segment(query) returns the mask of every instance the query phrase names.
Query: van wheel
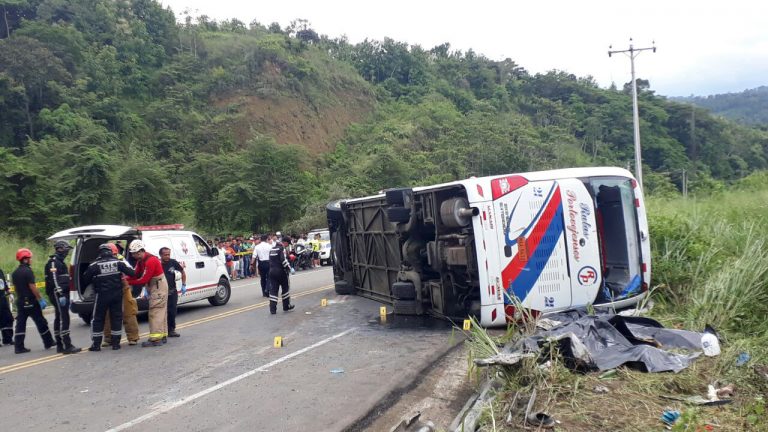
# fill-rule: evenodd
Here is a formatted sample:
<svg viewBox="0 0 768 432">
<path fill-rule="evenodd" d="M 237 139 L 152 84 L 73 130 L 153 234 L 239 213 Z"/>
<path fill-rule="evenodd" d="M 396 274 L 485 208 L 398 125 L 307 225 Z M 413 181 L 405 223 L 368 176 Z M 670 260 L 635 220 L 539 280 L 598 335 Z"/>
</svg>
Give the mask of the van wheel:
<svg viewBox="0 0 768 432">
<path fill-rule="evenodd" d="M 90 325 L 92 320 L 92 315 L 89 313 L 80 313 L 79 315 L 80 317 L 86 325 Z"/>
<path fill-rule="evenodd" d="M 231 287 L 229 282 L 226 278 L 221 278 L 217 286 L 216 291 L 214 296 L 208 298 L 209 303 L 214 306 L 222 306 L 226 304 L 229 300 L 231 296 Z"/>
</svg>

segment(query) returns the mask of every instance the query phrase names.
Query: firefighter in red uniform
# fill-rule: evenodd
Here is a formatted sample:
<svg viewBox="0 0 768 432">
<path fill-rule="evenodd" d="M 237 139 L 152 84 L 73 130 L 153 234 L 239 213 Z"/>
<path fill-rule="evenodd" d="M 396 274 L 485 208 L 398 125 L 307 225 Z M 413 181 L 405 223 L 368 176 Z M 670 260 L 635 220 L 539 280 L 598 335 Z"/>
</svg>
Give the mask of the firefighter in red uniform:
<svg viewBox="0 0 768 432">
<path fill-rule="evenodd" d="M 149 323 L 150 329 L 149 340 L 142 343 L 142 347 L 161 346 L 167 339 L 168 333 L 167 324 L 167 308 L 168 286 L 162 264 L 157 257 L 146 252 L 144 243 L 140 240 L 134 240 L 127 248 L 136 262 L 135 273 L 140 276 L 127 278 L 129 285 L 147 285 L 147 290 L 149 294 Z"/>
</svg>

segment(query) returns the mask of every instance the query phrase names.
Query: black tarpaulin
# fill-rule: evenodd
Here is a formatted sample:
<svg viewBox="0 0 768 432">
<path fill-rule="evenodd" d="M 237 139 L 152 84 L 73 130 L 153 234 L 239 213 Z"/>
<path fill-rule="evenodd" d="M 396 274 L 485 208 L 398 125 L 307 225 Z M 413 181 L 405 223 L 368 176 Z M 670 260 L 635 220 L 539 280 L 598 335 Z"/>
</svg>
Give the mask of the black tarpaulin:
<svg viewBox="0 0 768 432">
<path fill-rule="evenodd" d="M 584 311 L 570 311 L 548 316 L 548 325 L 555 325 L 548 330 L 540 330 L 534 335 L 521 340 L 502 350 L 508 353 L 540 353 L 545 346 L 556 346 L 565 360 L 565 364 L 571 368 L 585 370 L 606 370 L 625 365 L 649 372 L 678 372 L 689 366 L 691 362 L 702 354 L 701 341 L 702 333 L 665 328 L 657 321 L 642 317 L 628 317 L 611 314 L 589 315 Z"/>
</svg>

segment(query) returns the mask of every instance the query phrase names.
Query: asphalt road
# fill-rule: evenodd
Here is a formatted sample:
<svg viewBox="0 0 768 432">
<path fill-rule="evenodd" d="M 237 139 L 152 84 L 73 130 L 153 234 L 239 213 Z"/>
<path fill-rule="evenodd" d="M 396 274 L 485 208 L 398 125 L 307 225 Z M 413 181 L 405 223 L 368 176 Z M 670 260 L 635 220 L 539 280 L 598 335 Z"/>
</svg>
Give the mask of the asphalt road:
<svg viewBox="0 0 768 432">
<path fill-rule="evenodd" d="M 206 301 L 180 306 L 177 324 L 181 337 L 171 340 L 163 347 L 151 348 L 123 345 L 123 349 L 64 356 L 44 350 L 35 328 L 27 331 L 27 345 L 33 352 L 15 356 L 12 347 L 0 347 L 0 389 L 4 414 L 0 420 L 3 430 L 105 431 L 109 430 L 218 431 L 238 430 L 269 431 L 341 431 L 366 415 L 376 405 L 404 388 L 457 341 L 448 323 L 427 318 L 389 316 L 383 324 L 379 318 L 379 303 L 354 296 L 338 296 L 333 292 L 330 268 L 301 272 L 291 278 L 291 289 L 296 310 L 271 316 L 256 279 L 233 282 L 232 300 L 223 307 L 212 307 Z M 77 346 L 89 346 L 89 327 L 73 316 L 72 338 Z M 274 336 L 282 336 L 284 347 L 273 347 Z M 148 330 L 145 318 L 139 320 L 142 333 Z M 327 299 L 328 305 L 321 307 L 321 299 Z"/>
</svg>

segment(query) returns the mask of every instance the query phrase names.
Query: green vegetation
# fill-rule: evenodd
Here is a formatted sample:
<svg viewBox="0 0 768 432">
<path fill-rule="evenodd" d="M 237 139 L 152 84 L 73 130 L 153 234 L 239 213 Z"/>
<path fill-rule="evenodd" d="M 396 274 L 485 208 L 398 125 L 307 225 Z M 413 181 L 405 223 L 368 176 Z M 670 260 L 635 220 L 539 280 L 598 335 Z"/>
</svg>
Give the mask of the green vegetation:
<svg viewBox="0 0 768 432">
<path fill-rule="evenodd" d="M 675 100 L 689 103 L 707 109 L 714 114 L 742 123 L 761 126 L 764 130 L 768 125 L 768 86 L 761 86 L 756 88 L 746 90 L 736 93 L 729 93 L 706 96 L 694 96 L 674 98 Z"/>
<path fill-rule="evenodd" d="M 60 228 L 91 223 L 185 223 L 203 232 L 261 231 L 289 226 L 297 231 L 325 224 L 322 204 L 332 197 L 362 195 L 390 187 L 437 182 L 470 176 L 583 165 L 627 165 L 633 158 L 630 98 L 627 88 L 602 89 L 589 77 L 581 78 L 558 70 L 534 75 L 512 60 L 493 61 L 473 51 L 454 51 L 447 43 L 428 49 L 388 39 L 355 44 L 317 34 L 304 19 L 285 27 L 235 20 L 218 21 L 186 15 L 178 17 L 154 0 L 4 0 L 0 25 L 0 171 L 0 225 L 10 232 L 39 241 Z M 640 115 L 649 193 L 672 196 L 680 186 L 682 169 L 689 173 L 691 192 L 709 192 L 768 166 L 768 133 L 713 117 L 704 110 L 656 96 L 645 80 L 640 80 Z"/>
<path fill-rule="evenodd" d="M 563 430 L 574 431 L 612 430 L 631 431 L 660 430 L 663 426 L 659 420 L 661 413 L 670 407 L 683 411 L 683 416 L 673 430 L 699 430 L 709 423 L 721 431 L 767 430 L 768 426 L 765 415 L 768 378 L 753 367 L 768 364 L 768 323 L 764 320 L 768 313 L 768 222 L 764 217 L 768 200 L 768 174 L 756 173 L 738 182 L 731 188 L 708 197 L 685 200 L 675 199 L 650 199 L 648 205 L 653 255 L 654 307 L 649 315 L 667 326 L 701 331 L 707 323 L 717 328 L 723 342 L 721 355 L 713 358 L 701 357 L 689 368 L 677 374 L 648 374 L 621 367 L 615 377 L 603 380 L 597 373 L 581 374 L 569 372 L 555 356 L 551 368 L 541 370 L 536 362 L 526 360 L 519 369 L 505 370 L 506 387 L 495 401 L 496 425 L 502 424 L 516 392 L 525 397 L 533 387 L 538 389 L 538 409 L 548 412 L 561 421 Z M 716 381 L 722 386 L 731 383 L 737 388 L 733 404 L 719 408 L 711 407 L 692 408 L 681 402 L 666 400 L 662 396 L 681 397 L 691 395 L 706 396 L 708 386 Z M 487 355 L 491 341 L 477 329 L 472 344 L 479 357 Z M 752 357 L 744 366 L 736 366 L 736 358 L 745 351 Z M 610 392 L 603 394 L 592 391 L 598 385 L 607 387 Z M 501 340 L 521 336 L 520 332 L 510 331 Z M 496 430 L 518 430 L 519 423 L 515 423 Z"/>
</svg>

